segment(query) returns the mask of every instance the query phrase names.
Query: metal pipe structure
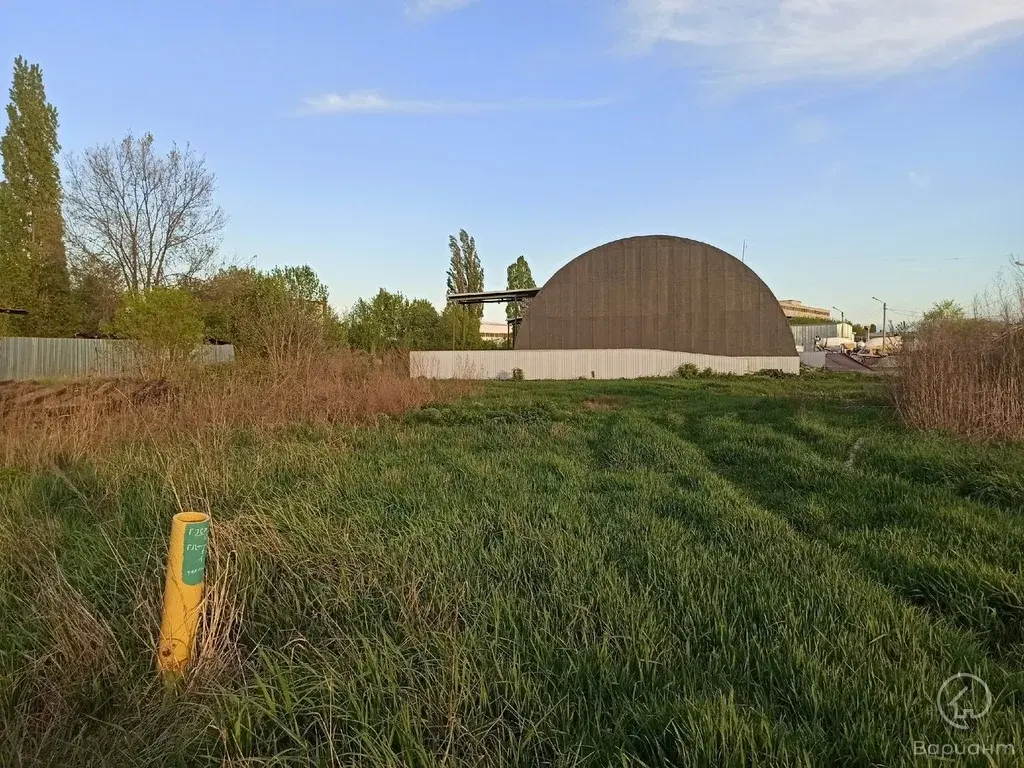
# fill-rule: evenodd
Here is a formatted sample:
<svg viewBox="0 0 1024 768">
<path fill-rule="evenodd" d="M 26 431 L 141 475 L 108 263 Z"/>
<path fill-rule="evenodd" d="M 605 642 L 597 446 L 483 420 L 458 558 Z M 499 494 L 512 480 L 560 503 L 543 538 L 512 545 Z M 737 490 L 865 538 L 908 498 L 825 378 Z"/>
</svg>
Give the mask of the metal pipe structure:
<svg viewBox="0 0 1024 768">
<path fill-rule="evenodd" d="M 190 661 L 202 608 L 206 557 L 210 520 L 209 514 L 194 512 L 181 512 L 173 516 L 168 552 L 164 604 L 157 660 L 158 669 L 162 674 L 183 672 Z"/>
<path fill-rule="evenodd" d="M 533 298 L 542 290 L 537 287 L 525 289 L 513 289 L 501 291 L 487 291 L 467 293 L 456 293 L 448 294 L 446 298 L 448 303 L 467 305 L 491 303 L 506 303 Z"/>
</svg>

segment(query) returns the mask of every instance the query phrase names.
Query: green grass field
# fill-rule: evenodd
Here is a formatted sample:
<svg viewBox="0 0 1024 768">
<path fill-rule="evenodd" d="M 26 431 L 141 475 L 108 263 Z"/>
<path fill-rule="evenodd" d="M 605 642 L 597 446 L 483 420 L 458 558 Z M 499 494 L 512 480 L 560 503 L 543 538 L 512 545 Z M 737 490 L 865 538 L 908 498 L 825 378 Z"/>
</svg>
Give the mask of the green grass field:
<svg viewBox="0 0 1024 768">
<path fill-rule="evenodd" d="M 171 448 L 126 447 L 98 464 L 66 463 L 48 472 L 0 471 L 0 503 L 5 521 L 0 547 L 0 760 L 1 765 L 311 765 L 405 766 L 914 765 L 912 742 L 1015 745 L 1016 754 L 958 759 L 963 763 L 1015 765 L 1024 749 L 1024 449 L 971 445 L 902 430 L 875 379 L 815 375 L 794 380 L 746 379 L 489 383 L 469 397 L 361 428 L 293 428 L 271 435 L 237 432 Z M 167 528 L 179 502 L 208 504 L 216 522 L 210 568 L 211 610 L 196 674 L 176 690 L 164 690 L 153 674 Z M 993 710 L 970 731 L 957 731 L 942 721 L 934 700 L 943 681 L 958 671 L 979 675 L 993 690 Z"/>
</svg>

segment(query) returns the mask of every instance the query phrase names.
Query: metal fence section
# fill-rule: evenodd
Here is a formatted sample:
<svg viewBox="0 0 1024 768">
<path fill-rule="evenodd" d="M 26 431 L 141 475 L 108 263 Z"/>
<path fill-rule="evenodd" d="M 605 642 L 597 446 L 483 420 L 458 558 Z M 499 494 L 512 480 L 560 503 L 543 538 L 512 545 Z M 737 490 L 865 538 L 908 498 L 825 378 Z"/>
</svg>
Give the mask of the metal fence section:
<svg viewBox="0 0 1024 768">
<path fill-rule="evenodd" d="M 822 351 L 799 352 L 801 364 L 811 367 L 820 369 L 826 367 L 827 353 Z"/>
<path fill-rule="evenodd" d="M 689 363 L 701 370 L 709 368 L 717 373 L 747 374 L 770 368 L 798 375 L 800 368 L 800 358 L 795 355 L 791 357 L 730 357 L 650 349 L 612 349 L 584 350 L 534 350 L 434 351 L 410 353 L 410 376 L 438 379 L 510 379 L 514 369 L 522 370 L 524 379 L 543 380 L 560 380 L 584 378 L 605 379 L 630 379 L 648 376 L 670 376 L 682 365 Z"/>
<path fill-rule="evenodd" d="M 0 338 L 0 380 L 16 379 L 68 378 L 90 375 L 110 376 L 131 373 L 136 367 L 136 356 L 132 342 L 116 340 L 66 338 L 15 338 Z M 230 362 L 235 358 L 233 345 L 203 345 L 196 351 L 196 360 L 203 364 Z"/>
</svg>

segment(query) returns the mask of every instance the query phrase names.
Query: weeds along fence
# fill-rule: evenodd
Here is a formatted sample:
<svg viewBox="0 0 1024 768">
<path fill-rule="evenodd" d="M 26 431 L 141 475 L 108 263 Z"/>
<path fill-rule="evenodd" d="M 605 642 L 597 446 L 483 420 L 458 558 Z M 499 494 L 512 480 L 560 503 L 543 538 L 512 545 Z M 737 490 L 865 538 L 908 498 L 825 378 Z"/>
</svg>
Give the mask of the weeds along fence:
<svg viewBox="0 0 1024 768">
<path fill-rule="evenodd" d="M 139 359 L 135 345 L 131 341 L 96 339 L 59 338 L 14 338 L 0 338 L 0 380 L 20 380 L 66 378 L 96 375 L 103 376 L 116 376 L 134 373 L 139 368 Z M 195 350 L 194 361 L 203 364 L 223 363 L 233 361 L 235 354 L 233 345 L 202 345 Z"/>
<path fill-rule="evenodd" d="M 304 355 L 281 361 L 241 359 L 231 364 L 195 369 L 189 375 L 160 379 L 131 378 L 83 379 L 64 382 L 0 382 L 0 466 L 44 466 L 58 456 L 71 459 L 104 457 L 114 445 L 139 441 L 155 444 L 178 440 L 204 441 L 214 433 L 241 427 L 260 432 L 298 424 L 317 426 L 363 423 L 467 391 L 466 384 L 411 379 L 401 358 L 375 359 L 357 352 L 339 351 L 318 356 Z"/>
<path fill-rule="evenodd" d="M 922 330 L 916 343 L 902 354 L 895 374 L 891 379 L 894 404 L 906 423 L 915 428 L 944 430 L 970 440 L 1024 441 L 1024 325 L 976 320 L 959 320 L 931 324 Z"/>
</svg>

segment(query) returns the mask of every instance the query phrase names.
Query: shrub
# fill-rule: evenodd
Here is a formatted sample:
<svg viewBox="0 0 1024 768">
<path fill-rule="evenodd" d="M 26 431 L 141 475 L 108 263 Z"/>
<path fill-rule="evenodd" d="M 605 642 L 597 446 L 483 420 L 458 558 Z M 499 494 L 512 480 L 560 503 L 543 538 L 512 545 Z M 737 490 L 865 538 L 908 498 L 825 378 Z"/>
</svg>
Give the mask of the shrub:
<svg viewBox="0 0 1024 768">
<path fill-rule="evenodd" d="M 914 344 L 902 352 L 890 381 L 894 406 L 909 426 L 922 429 L 942 429 L 968 439 L 1024 441 L 1024 325 L 977 319 L 967 320 L 947 319 L 923 324 Z"/>
<path fill-rule="evenodd" d="M 702 379 L 711 378 L 730 377 L 736 375 L 730 372 L 717 372 L 708 366 L 701 370 L 694 363 L 686 363 L 679 366 L 675 373 L 676 377 L 687 379 Z"/>
<path fill-rule="evenodd" d="M 765 369 L 761 369 L 754 375 L 777 379 L 782 379 L 789 378 L 797 374 L 791 374 L 781 370 L 767 368 Z"/>
<path fill-rule="evenodd" d="M 328 328 L 334 320 L 324 299 L 320 300 L 310 299 L 291 285 L 285 272 L 276 271 L 268 275 L 258 274 L 253 281 L 253 289 L 239 319 L 239 339 L 245 349 L 278 364 L 284 363 L 297 357 L 313 358 L 325 354 L 328 346 Z"/>
<path fill-rule="evenodd" d="M 207 332 L 212 337 L 231 341 L 239 352 L 280 363 L 298 357 L 312 358 L 323 355 L 345 343 L 345 328 L 328 303 L 328 290 L 309 266 L 274 269 L 268 273 L 249 268 L 224 270 L 208 280 L 194 286 L 193 291 L 199 298 Z"/>
<path fill-rule="evenodd" d="M 112 329 L 115 335 L 135 342 L 140 367 L 153 375 L 164 376 L 187 365 L 203 340 L 204 327 L 198 302 L 193 295 L 182 289 L 166 287 L 155 287 L 146 291 L 129 295 L 115 314 Z"/>
<path fill-rule="evenodd" d="M 513 381 L 524 381 L 524 371 L 520 368 L 513 368 L 511 373 L 511 377 Z"/>
<path fill-rule="evenodd" d="M 697 378 L 701 376 L 701 372 L 695 364 L 691 363 L 683 363 L 676 371 L 676 377 L 687 379 Z"/>
</svg>

